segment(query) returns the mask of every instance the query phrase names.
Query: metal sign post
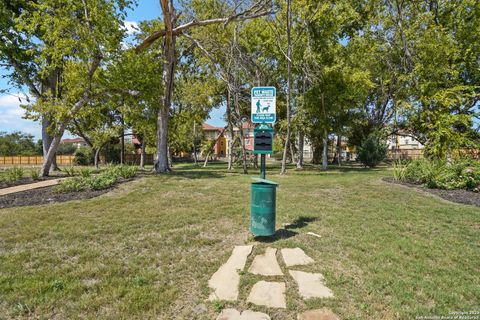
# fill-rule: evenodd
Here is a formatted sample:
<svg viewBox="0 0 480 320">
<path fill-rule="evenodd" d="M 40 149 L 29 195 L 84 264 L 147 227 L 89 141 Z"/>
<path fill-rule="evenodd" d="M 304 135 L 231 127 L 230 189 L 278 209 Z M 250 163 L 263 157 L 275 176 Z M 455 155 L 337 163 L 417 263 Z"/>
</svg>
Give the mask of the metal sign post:
<svg viewBox="0 0 480 320">
<path fill-rule="evenodd" d="M 276 208 L 276 193 L 277 183 L 266 180 L 266 155 L 273 153 L 274 130 L 272 125 L 276 120 L 276 89 L 273 87 L 256 87 L 252 89 L 251 114 L 252 123 L 258 123 L 254 130 L 254 144 L 253 153 L 261 156 L 260 171 L 260 178 L 254 178 L 255 182 L 252 183 L 251 190 L 251 206 L 250 231 L 256 236 L 270 236 L 275 234 Z"/>
<path fill-rule="evenodd" d="M 252 123 L 260 123 L 260 125 L 255 128 L 254 142 L 255 140 L 254 149 L 254 154 L 261 154 L 260 178 L 265 179 L 266 175 L 266 154 L 273 154 L 273 128 L 267 124 L 274 124 L 276 120 L 276 87 L 254 87 L 251 91 L 251 119 Z"/>
</svg>

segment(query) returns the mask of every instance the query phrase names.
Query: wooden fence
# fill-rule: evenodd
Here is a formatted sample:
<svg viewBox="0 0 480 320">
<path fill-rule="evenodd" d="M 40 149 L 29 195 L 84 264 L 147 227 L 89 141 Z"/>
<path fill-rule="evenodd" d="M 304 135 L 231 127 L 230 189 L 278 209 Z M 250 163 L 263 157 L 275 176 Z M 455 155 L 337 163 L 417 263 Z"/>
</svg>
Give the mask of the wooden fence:
<svg viewBox="0 0 480 320">
<path fill-rule="evenodd" d="M 16 166 L 27 165 L 41 165 L 43 162 L 43 156 L 0 156 L 0 165 L 12 165 Z M 57 165 L 73 165 L 74 156 L 72 155 L 56 155 Z"/>
<path fill-rule="evenodd" d="M 423 149 L 398 149 L 394 150 L 388 150 L 387 159 L 390 160 L 405 160 L 418 159 L 423 158 Z M 453 159 L 459 158 L 480 159 L 480 150 L 468 149 L 460 149 L 451 154 Z"/>
<path fill-rule="evenodd" d="M 388 151 L 387 158 L 389 160 L 407 160 L 423 158 L 423 150 L 421 149 L 397 149 L 393 150 L 389 149 Z"/>
<path fill-rule="evenodd" d="M 125 160 L 126 164 L 131 165 L 139 165 L 141 156 L 140 154 L 125 154 Z M 154 155 L 152 154 L 146 154 L 145 163 L 145 165 L 150 165 L 154 164 Z"/>
</svg>

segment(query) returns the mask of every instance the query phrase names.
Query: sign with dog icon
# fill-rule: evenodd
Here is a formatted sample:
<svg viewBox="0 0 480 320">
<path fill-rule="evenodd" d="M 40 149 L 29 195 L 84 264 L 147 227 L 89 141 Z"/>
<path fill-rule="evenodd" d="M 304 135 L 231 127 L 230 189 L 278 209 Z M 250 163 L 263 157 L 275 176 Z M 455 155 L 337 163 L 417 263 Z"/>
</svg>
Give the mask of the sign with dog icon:
<svg viewBox="0 0 480 320">
<path fill-rule="evenodd" d="M 254 87 L 251 91 L 251 119 L 252 123 L 275 123 L 276 119 L 276 87 Z"/>
</svg>

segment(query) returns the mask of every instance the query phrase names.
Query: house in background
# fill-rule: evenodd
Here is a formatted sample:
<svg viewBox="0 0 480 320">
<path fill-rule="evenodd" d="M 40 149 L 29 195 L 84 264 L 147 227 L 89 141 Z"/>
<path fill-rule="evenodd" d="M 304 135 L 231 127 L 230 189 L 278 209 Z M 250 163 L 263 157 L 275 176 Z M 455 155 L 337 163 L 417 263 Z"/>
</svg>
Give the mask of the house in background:
<svg viewBox="0 0 480 320">
<path fill-rule="evenodd" d="M 236 139 L 240 136 L 240 130 L 237 126 L 233 128 L 234 134 L 233 138 L 228 130 L 224 130 L 220 127 L 215 127 L 207 123 L 202 123 L 202 129 L 207 139 L 217 139 L 221 133 L 222 135 L 215 145 L 213 157 L 216 158 L 224 158 L 228 156 L 229 150 L 228 151 L 229 142 Z M 246 150 L 253 151 L 254 139 L 254 131 L 255 125 L 248 121 L 242 124 L 243 133 L 243 137 L 245 144 Z"/>
<path fill-rule="evenodd" d="M 70 144 L 71 144 L 77 148 L 84 146 L 87 146 L 87 144 L 83 138 L 82 138 L 76 137 L 78 138 L 68 138 L 61 140 L 61 142 L 60 143 L 65 145 Z"/>
<path fill-rule="evenodd" d="M 218 140 L 214 147 L 213 158 L 221 158 L 226 157 L 227 153 L 227 140 L 223 128 L 219 127 L 215 127 L 207 123 L 202 123 L 202 129 L 206 138 L 210 140 Z"/>
<path fill-rule="evenodd" d="M 390 136 L 387 141 L 388 149 L 391 150 L 395 150 L 416 149 L 423 149 L 424 145 L 411 136 L 404 132 L 401 131 L 398 133 Z"/>
</svg>

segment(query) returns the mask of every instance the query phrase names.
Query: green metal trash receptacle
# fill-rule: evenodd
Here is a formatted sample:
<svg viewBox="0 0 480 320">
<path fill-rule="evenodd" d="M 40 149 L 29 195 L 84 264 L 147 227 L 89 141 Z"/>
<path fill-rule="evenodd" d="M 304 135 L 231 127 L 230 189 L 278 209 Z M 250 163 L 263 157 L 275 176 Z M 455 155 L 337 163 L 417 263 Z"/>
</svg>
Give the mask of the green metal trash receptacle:
<svg viewBox="0 0 480 320">
<path fill-rule="evenodd" d="M 251 233 L 256 236 L 270 236 L 275 234 L 276 210 L 276 189 L 278 184 L 269 180 L 254 178 L 256 181 L 251 184 L 251 205 L 250 228 Z"/>
</svg>

